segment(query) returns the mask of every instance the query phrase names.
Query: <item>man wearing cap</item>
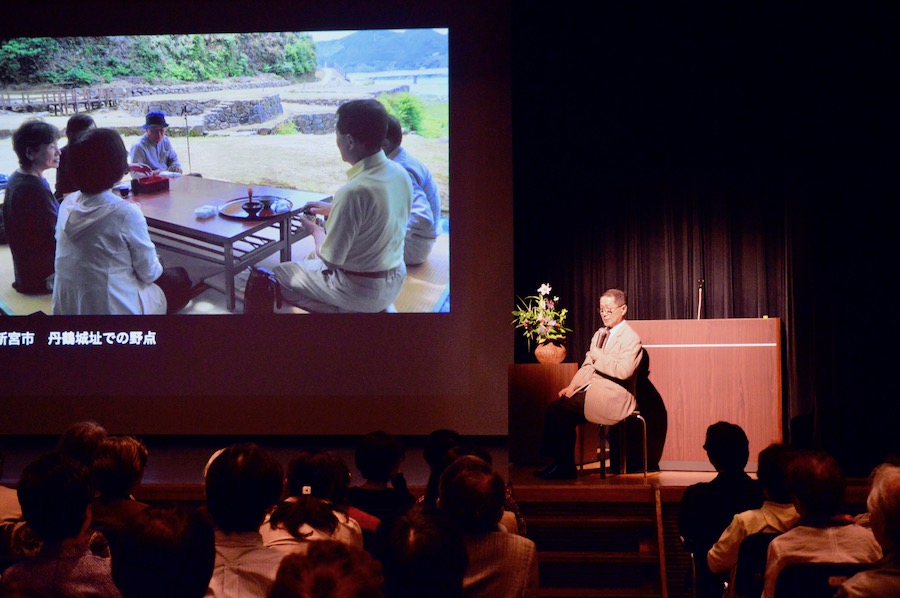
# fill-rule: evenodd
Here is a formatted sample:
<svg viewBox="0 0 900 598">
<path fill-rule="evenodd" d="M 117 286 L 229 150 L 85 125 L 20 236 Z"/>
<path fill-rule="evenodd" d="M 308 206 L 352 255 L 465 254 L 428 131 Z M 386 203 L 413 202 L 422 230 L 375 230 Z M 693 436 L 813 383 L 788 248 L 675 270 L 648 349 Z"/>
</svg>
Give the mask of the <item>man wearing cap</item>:
<svg viewBox="0 0 900 598">
<path fill-rule="evenodd" d="M 154 172 L 167 171 L 181 173 L 182 168 L 174 148 L 165 134 L 165 129 L 169 126 L 165 119 L 165 113 L 153 110 L 146 115 L 146 121 L 142 128 L 147 132 L 131 148 L 130 152 L 131 164 L 131 170 L 145 171 L 139 165 L 144 165 Z"/>
</svg>

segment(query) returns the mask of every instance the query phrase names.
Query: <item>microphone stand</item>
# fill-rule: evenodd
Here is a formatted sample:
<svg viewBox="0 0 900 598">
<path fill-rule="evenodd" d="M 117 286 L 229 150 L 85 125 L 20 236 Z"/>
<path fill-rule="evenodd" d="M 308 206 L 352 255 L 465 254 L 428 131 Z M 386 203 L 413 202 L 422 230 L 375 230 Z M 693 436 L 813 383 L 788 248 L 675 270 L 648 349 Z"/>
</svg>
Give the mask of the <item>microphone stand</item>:
<svg viewBox="0 0 900 598">
<path fill-rule="evenodd" d="M 182 116 L 183 115 L 185 122 L 186 138 L 188 159 L 189 169 L 188 167 L 189 172 L 192 172 L 191 157 L 189 140 L 190 136 L 190 129 L 188 125 L 188 121 L 187 104 L 183 106 Z"/>
<path fill-rule="evenodd" d="M 704 279 L 698 279 L 698 297 L 697 320 L 701 319 L 701 315 L 703 298 L 703 291 Z"/>
</svg>

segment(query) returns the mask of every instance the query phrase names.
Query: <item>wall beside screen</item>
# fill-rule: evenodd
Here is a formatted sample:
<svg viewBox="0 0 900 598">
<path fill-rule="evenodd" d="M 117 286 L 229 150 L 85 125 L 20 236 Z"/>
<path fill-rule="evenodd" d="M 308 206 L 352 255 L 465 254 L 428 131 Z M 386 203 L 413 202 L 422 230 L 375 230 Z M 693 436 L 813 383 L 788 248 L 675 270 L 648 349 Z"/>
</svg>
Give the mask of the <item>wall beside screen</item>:
<svg viewBox="0 0 900 598">
<path fill-rule="evenodd" d="M 399 434 L 422 435 L 442 426 L 477 435 L 506 435 L 507 425 L 506 379 L 514 348 L 509 316 L 512 293 L 512 147 L 509 8 L 505 2 L 471 6 L 448 2 L 393 1 L 370 3 L 355 1 L 326 5 L 310 2 L 275 3 L 254 9 L 208 2 L 153 8 L 109 2 L 89 2 L 64 15 L 20 7 L 0 25 L 0 37 L 117 35 L 378 29 L 447 28 L 450 42 L 450 166 L 452 227 L 450 287 L 452 307 L 448 313 L 194 316 L 150 317 L 3 317 L 0 328 L 11 339 L 34 338 L 32 343 L 0 346 L 0 434 L 55 434 L 76 419 L 97 418 L 113 433 L 190 435 L 251 434 L 354 435 L 380 428 Z M 75 334 L 100 334 L 100 344 L 53 344 L 47 340 Z M 138 344 L 116 341 L 150 334 L 154 342 Z"/>
</svg>

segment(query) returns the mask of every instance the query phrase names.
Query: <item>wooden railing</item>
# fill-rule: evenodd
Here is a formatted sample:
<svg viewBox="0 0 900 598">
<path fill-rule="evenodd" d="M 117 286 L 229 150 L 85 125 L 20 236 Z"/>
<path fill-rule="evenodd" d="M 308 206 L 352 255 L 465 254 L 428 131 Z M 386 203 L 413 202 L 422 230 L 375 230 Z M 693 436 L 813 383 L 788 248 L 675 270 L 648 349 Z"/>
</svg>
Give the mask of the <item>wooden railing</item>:
<svg viewBox="0 0 900 598">
<path fill-rule="evenodd" d="M 55 115 L 96 110 L 105 107 L 116 107 L 120 98 L 124 97 L 126 92 L 120 89 L 100 88 L 73 88 L 67 89 L 20 91 L 6 91 L 0 92 L 0 109 L 21 112 L 51 111 Z"/>
</svg>

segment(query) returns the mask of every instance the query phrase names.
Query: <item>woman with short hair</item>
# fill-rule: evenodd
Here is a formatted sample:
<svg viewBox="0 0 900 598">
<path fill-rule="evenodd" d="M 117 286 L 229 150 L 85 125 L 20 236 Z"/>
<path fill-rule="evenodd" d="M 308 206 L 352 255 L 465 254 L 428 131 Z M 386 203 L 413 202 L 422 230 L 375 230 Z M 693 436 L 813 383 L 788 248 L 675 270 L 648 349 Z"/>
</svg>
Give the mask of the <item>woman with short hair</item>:
<svg viewBox="0 0 900 598">
<path fill-rule="evenodd" d="M 60 134 L 56 127 L 39 119 L 25 121 L 13 134 L 13 145 L 20 167 L 9 177 L 0 219 L 10 248 L 14 269 L 13 288 L 24 294 L 37 295 L 51 293 L 56 243 L 54 235 L 59 205 L 43 175 L 45 170 L 58 167 L 60 154 L 56 144 Z"/>
<path fill-rule="evenodd" d="M 111 189 L 126 174 L 128 154 L 120 135 L 112 129 L 98 128 L 85 131 L 70 147 L 72 173 L 75 184 L 81 190 L 67 196 L 61 205 L 57 225 L 56 278 L 52 300 L 52 314 L 57 315 L 158 314 L 175 313 L 187 303 L 190 282 L 183 268 L 164 271 L 149 233 L 146 220 L 138 204 L 113 193 Z"/>
</svg>

